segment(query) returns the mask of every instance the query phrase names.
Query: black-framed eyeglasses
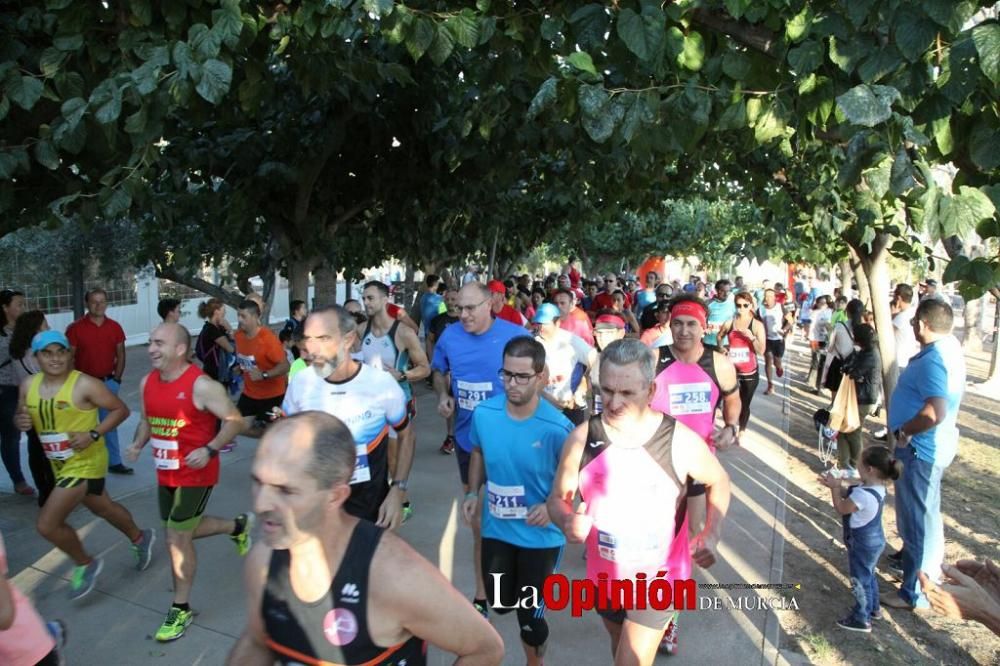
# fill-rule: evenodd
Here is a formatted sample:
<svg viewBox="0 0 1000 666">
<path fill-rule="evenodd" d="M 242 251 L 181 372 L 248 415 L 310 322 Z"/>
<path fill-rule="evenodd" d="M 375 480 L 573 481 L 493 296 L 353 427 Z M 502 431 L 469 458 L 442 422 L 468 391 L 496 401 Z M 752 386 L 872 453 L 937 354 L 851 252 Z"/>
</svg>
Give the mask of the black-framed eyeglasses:
<svg viewBox="0 0 1000 666">
<path fill-rule="evenodd" d="M 668 298 L 672 295 L 671 294 L 667 292 L 659 292 L 656 294 L 657 298 Z"/>
<path fill-rule="evenodd" d="M 456 305 L 456 307 L 460 313 L 463 312 L 473 312 L 474 310 L 490 300 L 491 299 L 487 298 L 480 302 L 472 305 Z"/>
<path fill-rule="evenodd" d="M 751 304 L 747 303 L 737 303 L 735 307 L 743 309 L 747 309 L 751 308 Z"/>
<path fill-rule="evenodd" d="M 525 385 L 532 379 L 538 375 L 538 373 L 513 373 L 501 368 L 497 374 L 499 379 L 506 384 L 512 380 L 517 385 Z"/>
</svg>

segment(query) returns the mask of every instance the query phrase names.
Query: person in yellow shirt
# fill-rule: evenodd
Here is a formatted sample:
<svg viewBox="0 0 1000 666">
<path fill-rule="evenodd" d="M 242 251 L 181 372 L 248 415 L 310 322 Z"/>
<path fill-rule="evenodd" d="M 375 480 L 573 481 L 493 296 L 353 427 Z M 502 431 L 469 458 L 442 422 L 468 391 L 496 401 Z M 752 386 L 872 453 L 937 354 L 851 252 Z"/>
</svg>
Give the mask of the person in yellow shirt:
<svg viewBox="0 0 1000 666">
<path fill-rule="evenodd" d="M 99 380 L 72 369 L 70 345 L 65 334 L 50 329 L 36 335 L 31 346 L 41 372 L 25 379 L 20 386 L 19 403 L 15 423 L 21 431 L 35 428 L 55 475 L 55 487 L 39 513 L 37 527 L 39 533 L 73 560 L 76 564 L 70 583 L 70 599 L 80 599 L 91 591 L 103 566 L 102 559 L 88 554 L 74 529 L 66 521 L 67 516 L 81 503 L 98 516 L 106 520 L 129 538 L 137 570 L 145 570 L 150 562 L 155 536 L 154 529 L 139 529 L 127 509 L 111 499 L 105 488 L 105 479 L 108 469 L 108 453 L 103 441 L 104 435 L 122 423 L 129 415 L 128 407 Z M 102 421 L 98 417 L 99 408 L 108 412 Z"/>
</svg>

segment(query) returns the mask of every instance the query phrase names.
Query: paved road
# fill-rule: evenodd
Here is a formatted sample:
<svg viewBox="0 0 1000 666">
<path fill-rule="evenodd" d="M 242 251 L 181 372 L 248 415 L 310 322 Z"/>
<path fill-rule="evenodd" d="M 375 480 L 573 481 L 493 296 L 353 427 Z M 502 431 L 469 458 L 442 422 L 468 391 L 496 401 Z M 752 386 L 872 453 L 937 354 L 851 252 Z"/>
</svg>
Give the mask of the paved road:
<svg viewBox="0 0 1000 666">
<path fill-rule="evenodd" d="M 171 602 L 171 579 L 161 531 L 153 564 L 146 572 L 135 572 L 125 541 L 116 531 L 81 508 L 69 520 L 80 531 L 89 549 L 105 556 L 105 566 L 96 591 L 77 605 L 64 600 L 71 563 L 36 534 L 33 524 L 37 511 L 34 502 L 10 494 L 9 479 L 0 480 L 0 529 L 5 533 L 12 580 L 33 599 L 45 617 L 64 619 L 69 628 L 68 658 L 70 664 L 221 664 L 244 625 L 246 613 L 241 584 L 241 562 L 228 538 L 218 537 L 198 542 L 199 569 L 191 603 L 200 613 L 184 638 L 164 646 L 151 639 Z M 779 527 L 783 521 L 787 432 L 787 398 L 783 390 L 774 396 L 756 395 L 753 421 L 741 448 L 721 456 L 734 484 L 733 500 L 724 533 L 719 564 L 695 575 L 701 583 L 781 583 L 783 542 Z M 461 492 L 454 458 L 436 452 L 445 432 L 435 411 L 435 398 L 422 387 L 418 387 L 417 453 L 410 485 L 415 514 L 399 534 L 439 567 L 465 594 L 473 592 L 471 534 L 457 515 Z M 682 618 L 679 655 L 659 658 L 657 663 L 704 664 L 736 660 L 740 663 L 783 663 L 777 649 L 778 625 L 774 611 L 759 608 L 781 596 L 773 590 L 735 590 L 729 592 L 700 590 L 701 605 L 723 608 L 686 613 Z M 608 643 L 600 621 L 594 612 L 575 619 L 567 612 L 548 614 L 551 631 L 548 664 L 610 664 Z M 222 479 L 208 506 L 211 514 L 229 517 L 251 507 L 249 471 L 257 443 L 243 438 L 234 452 L 223 456 Z M 109 476 L 109 492 L 127 506 L 141 526 L 156 526 L 155 475 L 147 448 L 133 477 Z M 149 368 L 143 348 L 131 348 L 122 397 L 134 411 L 120 431 L 127 444 L 136 424 L 139 379 Z M 523 664 L 515 618 L 492 616 L 509 649 L 504 664 Z M 581 546 L 569 546 L 561 570 L 571 578 L 584 576 Z M 431 648 L 430 664 L 447 664 L 453 660 Z"/>
</svg>

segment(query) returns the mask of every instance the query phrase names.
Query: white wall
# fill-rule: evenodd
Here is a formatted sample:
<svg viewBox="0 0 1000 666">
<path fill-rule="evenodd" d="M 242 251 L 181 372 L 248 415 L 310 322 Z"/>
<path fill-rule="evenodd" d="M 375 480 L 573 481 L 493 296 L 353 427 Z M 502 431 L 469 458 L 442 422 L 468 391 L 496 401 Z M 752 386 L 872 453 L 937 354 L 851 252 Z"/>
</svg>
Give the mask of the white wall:
<svg viewBox="0 0 1000 666">
<path fill-rule="evenodd" d="M 159 282 L 156 278 L 138 279 L 137 290 L 137 303 L 131 305 L 108 307 L 107 316 L 119 323 L 125 331 L 127 345 L 147 344 L 149 332 L 161 321 L 157 312 L 157 305 L 159 301 Z M 210 297 L 206 295 L 199 298 L 183 300 L 181 306 L 182 317 L 180 322 L 193 334 L 199 333 L 204 323 L 197 315 L 198 305 Z M 288 288 L 276 290 L 270 317 L 270 324 L 281 324 L 288 316 Z M 73 312 L 64 312 L 45 316 L 51 329 L 64 331 L 73 320 Z M 236 309 L 226 306 L 226 317 L 235 329 L 237 321 Z M 342 303 L 345 299 L 345 284 L 342 280 L 337 283 L 337 302 Z M 310 285 L 307 302 L 311 302 L 314 295 L 314 288 Z M 357 286 L 352 291 L 357 292 Z M 359 298 L 356 292 L 354 297 Z"/>
</svg>

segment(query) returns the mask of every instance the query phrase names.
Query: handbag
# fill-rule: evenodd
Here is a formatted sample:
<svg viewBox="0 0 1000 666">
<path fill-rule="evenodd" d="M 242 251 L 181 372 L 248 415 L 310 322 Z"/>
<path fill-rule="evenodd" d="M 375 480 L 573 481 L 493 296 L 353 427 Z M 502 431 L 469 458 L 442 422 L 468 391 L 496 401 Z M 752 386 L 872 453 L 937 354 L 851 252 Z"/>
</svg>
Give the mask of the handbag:
<svg viewBox="0 0 1000 666">
<path fill-rule="evenodd" d="M 830 411 L 829 427 L 843 433 L 851 432 L 861 427 L 861 421 L 858 407 L 857 394 L 855 382 L 850 376 L 843 376 Z"/>
</svg>

